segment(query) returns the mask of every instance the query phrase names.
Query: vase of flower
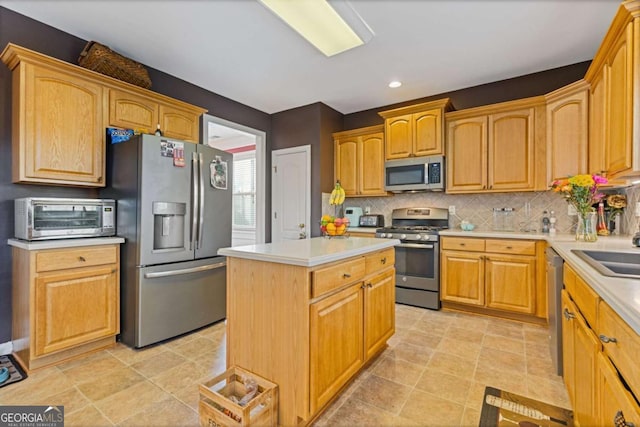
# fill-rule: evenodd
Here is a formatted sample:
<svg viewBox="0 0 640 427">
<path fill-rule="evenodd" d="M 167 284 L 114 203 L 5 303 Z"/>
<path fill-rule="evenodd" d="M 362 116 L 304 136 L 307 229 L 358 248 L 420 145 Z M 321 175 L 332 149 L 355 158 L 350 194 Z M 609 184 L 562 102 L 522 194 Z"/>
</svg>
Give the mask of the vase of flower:
<svg viewBox="0 0 640 427">
<path fill-rule="evenodd" d="M 596 222 L 596 212 L 592 211 L 588 212 L 578 213 L 578 223 L 577 223 L 575 239 L 576 241 L 585 242 L 593 242 L 597 241 Z"/>
</svg>

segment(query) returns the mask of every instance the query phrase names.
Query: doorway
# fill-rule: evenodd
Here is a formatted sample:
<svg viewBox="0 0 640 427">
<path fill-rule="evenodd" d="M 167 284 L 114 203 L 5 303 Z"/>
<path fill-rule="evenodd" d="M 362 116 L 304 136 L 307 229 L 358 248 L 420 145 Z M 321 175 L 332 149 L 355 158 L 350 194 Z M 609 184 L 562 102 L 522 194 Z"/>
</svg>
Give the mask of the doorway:
<svg viewBox="0 0 640 427">
<path fill-rule="evenodd" d="M 266 133 L 258 130 L 207 114 L 203 114 L 202 119 L 203 140 L 204 144 L 229 152 L 233 154 L 233 170 L 232 189 L 233 193 L 232 218 L 232 246 L 238 246 L 265 243 L 265 149 Z"/>
</svg>

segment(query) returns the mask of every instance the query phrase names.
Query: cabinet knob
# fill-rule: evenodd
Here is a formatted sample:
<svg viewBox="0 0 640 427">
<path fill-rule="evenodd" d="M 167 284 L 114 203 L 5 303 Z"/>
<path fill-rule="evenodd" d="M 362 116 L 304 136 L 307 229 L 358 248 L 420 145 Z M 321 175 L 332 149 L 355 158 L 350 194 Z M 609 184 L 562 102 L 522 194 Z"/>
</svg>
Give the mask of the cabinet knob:
<svg viewBox="0 0 640 427">
<path fill-rule="evenodd" d="M 387 261 L 386 257 L 384 257 L 379 261 L 383 264 L 386 264 L 386 259 Z"/>
<path fill-rule="evenodd" d="M 352 277 L 350 276 L 352 275 L 348 273 L 344 273 L 343 276 L 344 279 Z"/>
<path fill-rule="evenodd" d="M 366 284 L 363 283 L 361 286 L 361 289 L 366 289 Z"/>
<path fill-rule="evenodd" d="M 466 245 L 467 244 L 463 243 L 458 244 L 463 247 L 466 246 Z"/>
<path fill-rule="evenodd" d="M 369 282 L 368 284 L 367 282 L 367 287 L 372 288 L 373 286 L 371 282 Z"/>
<path fill-rule="evenodd" d="M 569 312 L 567 308 L 565 308 L 563 312 L 564 317 L 568 320 L 575 318 L 575 314 Z"/>
<path fill-rule="evenodd" d="M 606 344 L 607 343 L 617 343 L 617 339 L 614 337 L 607 337 L 606 335 L 602 334 L 599 336 L 600 341 Z"/>
<path fill-rule="evenodd" d="M 79 256 L 78 259 L 79 261 L 84 262 L 87 260 L 82 256 Z"/>
<path fill-rule="evenodd" d="M 514 248 L 511 246 L 505 246 L 507 247 L 505 248 L 510 250 Z"/>
</svg>

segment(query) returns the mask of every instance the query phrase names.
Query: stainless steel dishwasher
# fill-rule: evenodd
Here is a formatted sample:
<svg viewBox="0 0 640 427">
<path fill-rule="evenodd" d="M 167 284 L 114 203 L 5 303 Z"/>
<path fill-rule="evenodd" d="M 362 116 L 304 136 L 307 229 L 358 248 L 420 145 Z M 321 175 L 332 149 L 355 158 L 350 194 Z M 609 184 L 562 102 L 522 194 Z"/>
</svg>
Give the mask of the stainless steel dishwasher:
<svg viewBox="0 0 640 427">
<path fill-rule="evenodd" d="M 549 335 L 549 343 L 552 361 L 557 374 L 562 376 L 563 372 L 562 339 L 561 300 L 561 293 L 563 286 L 563 259 L 551 248 L 546 248 L 546 267 L 548 290 L 548 313 Z"/>
</svg>

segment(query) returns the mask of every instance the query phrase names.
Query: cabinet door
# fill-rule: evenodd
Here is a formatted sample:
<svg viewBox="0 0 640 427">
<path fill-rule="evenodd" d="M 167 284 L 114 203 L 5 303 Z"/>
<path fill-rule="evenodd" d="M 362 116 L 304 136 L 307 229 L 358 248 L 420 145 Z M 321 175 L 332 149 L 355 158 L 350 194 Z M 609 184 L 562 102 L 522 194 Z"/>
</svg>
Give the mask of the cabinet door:
<svg viewBox="0 0 640 427">
<path fill-rule="evenodd" d="M 164 136 L 171 138 L 175 138 L 196 143 L 200 141 L 199 132 L 199 115 L 172 105 L 160 104 L 159 109 L 160 125 Z"/>
<path fill-rule="evenodd" d="M 488 188 L 492 190 L 534 189 L 534 108 L 521 110 L 495 114 L 489 116 L 488 140 Z"/>
<path fill-rule="evenodd" d="M 401 116 L 393 117 L 385 120 L 386 152 L 386 159 L 390 160 L 391 159 L 406 158 L 412 155 L 413 130 L 412 125 L 412 114 L 409 114 Z"/>
<path fill-rule="evenodd" d="M 364 305 L 364 320 L 365 360 L 367 360 L 377 353 L 385 345 L 387 340 L 395 333 L 395 269 L 388 269 L 386 272 L 366 282 Z"/>
<path fill-rule="evenodd" d="M 15 127 L 20 119 L 20 149 L 14 145 L 14 182 L 40 182 L 44 183 L 104 187 L 104 167 L 105 135 L 103 116 L 103 90 L 102 86 L 75 76 L 70 73 L 60 72 L 47 68 L 24 63 L 14 73 L 14 96 L 20 97 L 20 112 L 15 111 Z M 18 76 L 25 78 L 18 88 Z"/>
<path fill-rule="evenodd" d="M 592 174 L 596 173 L 601 174 L 606 173 L 607 166 L 605 156 L 606 134 L 607 130 L 605 125 L 606 121 L 606 81 L 607 67 L 603 67 L 593 80 L 590 85 L 589 116 L 589 160 L 588 171 Z"/>
<path fill-rule="evenodd" d="M 349 379 L 352 375 L 356 373 L 364 363 L 363 354 L 363 289 L 364 285 L 360 282 L 335 294 L 310 305 L 310 379 L 310 412 L 314 413 L 331 399 Z"/>
<path fill-rule="evenodd" d="M 486 271 L 485 281 L 486 295 L 486 307 L 520 313 L 533 314 L 535 310 L 536 261 L 534 257 L 503 256 L 489 253 L 486 257 L 485 267 Z"/>
<path fill-rule="evenodd" d="M 109 123 L 111 126 L 135 129 L 144 129 L 148 132 L 154 132 L 158 123 L 158 113 L 159 107 L 158 103 L 141 96 L 119 90 L 109 89 Z"/>
<path fill-rule="evenodd" d="M 575 383 L 574 387 L 575 399 L 573 407 L 576 424 L 580 426 L 593 426 L 597 425 L 596 406 L 596 375 L 597 371 L 596 362 L 596 357 L 600 349 L 600 345 L 599 341 L 580 314 L 577 312 L 573 321 L 574 335 L 574 353 Z"/>
<path fill-rule="evenodd" d="M 337 140 L 335 144 L 335 179 L 340 181 L 341 185 L 347 196 L 357 195 L 358 189 L 357 185 L 358 177 L 358 137 L 352 137 L 350 138 Z"/>
<path fill-rule="evenodd" d="M 414 134 L 413 146 L 412 151 L 415 156 L 422 156 L 443 154 L 442 137 L 442 109 L 440 108 L 412 114 Z"/>
<path fill-rule="evenodd" d="M 620 37 L 612 50 L 607 62 L 608 71 L 607 82 L 608 91 L 606 101 L 608 135 L 606 142 L 607 151 L 606 152 L 607 170 L 609 174 L 621 173 L 632 168 L 632 145 L 633 79 L 632 69 L 633 65 L 633 51 L 632 47 L 633 29 L 633 22 L 628 24 L 626 30 Z"/>
<path fill-rule="evenodd" d="M 360 139 L 360 152 L 357 170 L 359 187 L 358 194 L 363 195 L 378 195 L 385 194 L 384 187 L 384 133 L 377 133 L 370 135 L 363 135 Z"/>
<path fill-rule="evenodd" d="M 640 408 L 633 396 L 621 381 L 615 368 L 603 353 L 598 353 L 597 358 L 598 375 L 597 376 L 598 383 L 596 388 L 597 392 L 598 411 L 599 421 L 596 425 L 610 427 L 616 426 L 615 419 L 621 413 L 627 423 L 632 423 L 637 426 L 640 425 Z"/>
<path fill-rule="evenodd" d="M 34 320 L 35 342 L 34 355 L 43 355 L 101 338 L 116 335 L 119 331 L 119 295 L 118 270 L 116 264 L 98 268 L 69 270 L 38 275 L 35 280 L 35 311 Z"/>
<path fill-rule="evenodd" d="M 447 180 L 446 184 L 448 193 L 481 191 L 487 188 L 487 116 L 453 121 L 448 123 L 447 153 Z"/>
<path fill-rule="evenodd" d="M 482 254 L 453 251 L 443 251 L 441 259 L 441 300 L 446 301 L 476 305 L 483 306 L 485 301 L 484 288 L 484 262 Z"/>
<path fill-rule="evenodd" d="M 588 117 L 589 113 L 588 96 L 588 88 L 548 103 L 546 108 L 547 124 L 547 141 L 549 152 L 548 158 L 549 178 L 549 182 L 575 175 L 587 173 L 588 131 Z"/>
</svg>

